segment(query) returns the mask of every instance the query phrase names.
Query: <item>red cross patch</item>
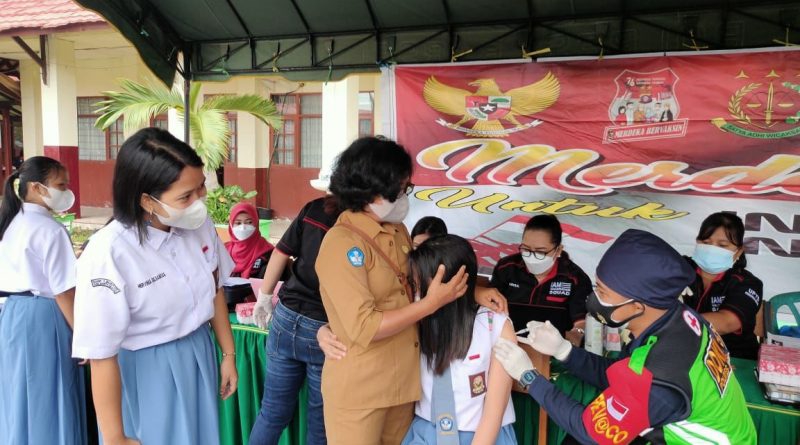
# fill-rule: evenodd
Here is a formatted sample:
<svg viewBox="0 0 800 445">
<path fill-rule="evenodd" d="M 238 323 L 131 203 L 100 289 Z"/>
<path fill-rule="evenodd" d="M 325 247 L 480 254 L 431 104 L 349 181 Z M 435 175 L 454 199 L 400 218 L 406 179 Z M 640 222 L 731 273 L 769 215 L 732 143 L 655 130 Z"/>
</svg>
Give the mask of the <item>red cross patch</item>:
<svg viewBox="0 0 800 445">
<path fill-rule="evenodd" d="M 700 336 L 702 331 L 701 324 L 695 315 L 688 310 L 684 310 L 683 315 L 683 319 L 696 335 Z"/>
</svg>

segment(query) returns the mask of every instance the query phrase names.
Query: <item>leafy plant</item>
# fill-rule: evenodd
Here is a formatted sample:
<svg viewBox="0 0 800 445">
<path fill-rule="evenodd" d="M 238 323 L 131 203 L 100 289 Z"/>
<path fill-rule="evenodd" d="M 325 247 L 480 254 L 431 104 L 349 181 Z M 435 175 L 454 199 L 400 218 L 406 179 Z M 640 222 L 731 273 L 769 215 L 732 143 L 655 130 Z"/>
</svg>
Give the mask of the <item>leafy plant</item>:
<svg viewBox="0 0 800 445">
<path fill-rule="evenodd" d="M 244 192 L 241 187 L 235 185 L 231 186 L 219 187 L 208 192 L 207 197 L 206 204 L 210 217 L 215 224 L 227 224 L 231 210 L 235 205 L 243 200 L 250 199 L 256 196 L 257 191 Z"/>
<path fill-rule="evenodd" d="M 247 112 L 277 131 L 281 128 L 281 117 L 274 103 L 269 99 L 255 94 L 237 95 L 218 95 L 198 104 L 201 82 L 192 82 L 189 97 L 190 111 L 190 129 L 192 144 L 205 164 L 206 173 L 216 171 L 227 156 L 230 143 L 230 132 L 227 120 L 227 112 Z M 95 123 L 96 128 L 106 129 L 123 115 L 126 133 L 150 125 L 151 119 L 172 109 L 176 110 L 180 116 L 185 116 L 183 92 L 178 86 L 170 89 L 159 83 L 143 84 L 124 78 L 120 82 L 123 92 L 107 91 L 102 93 L 109 98 L 97 103 L 99 116 Z"/>
</svg>

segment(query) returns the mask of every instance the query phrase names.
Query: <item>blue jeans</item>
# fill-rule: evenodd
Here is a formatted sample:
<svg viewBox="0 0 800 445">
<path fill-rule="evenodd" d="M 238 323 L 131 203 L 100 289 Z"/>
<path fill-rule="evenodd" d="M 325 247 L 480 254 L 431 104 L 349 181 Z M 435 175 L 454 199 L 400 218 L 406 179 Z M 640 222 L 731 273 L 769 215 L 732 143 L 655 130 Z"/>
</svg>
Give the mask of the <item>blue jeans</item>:
<svg viewBox="0 0 800 445">
<path fill-rule="evenodd" d="M 323 403 L 321 391 L 321 376 L 324 356 L 316 339 L 317 330 L 326 323 L 303 316 L 288 309 L 279 302 L 274 310 L 266 346 L 267 358 L 266 374 L 261 409 L 256 420 L 249 439 L 249 445 L 272 445 L 277 444 L 282 433 L 292 419 L 297 405 L 298 395 L 304 380 L 308 381 L 307 433 L 306 445 L 325 445 L 326 441 L 323 414 Z"/>
</svg>

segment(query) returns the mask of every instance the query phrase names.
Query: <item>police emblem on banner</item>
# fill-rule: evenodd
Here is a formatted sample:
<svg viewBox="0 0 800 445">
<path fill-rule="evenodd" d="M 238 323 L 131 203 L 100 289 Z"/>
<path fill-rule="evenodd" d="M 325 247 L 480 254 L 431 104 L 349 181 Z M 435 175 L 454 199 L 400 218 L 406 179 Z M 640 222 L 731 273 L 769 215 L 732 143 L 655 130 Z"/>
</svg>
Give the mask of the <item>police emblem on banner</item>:
<svg viewBox="0 0 800 445">
<path fill-rule="evenodd" d="M 615 79 L 616 94 L 609 106 L 608 116 L 613 125 L 605 128 L 603 142 L 612 143 L 680 137 L 685 137 L 689 119 L 679 119 L 680 109 L 675 89 L 679 78 L 669 67 L 651 72 L 639 72 L 625 69 Z"/>
</svg>

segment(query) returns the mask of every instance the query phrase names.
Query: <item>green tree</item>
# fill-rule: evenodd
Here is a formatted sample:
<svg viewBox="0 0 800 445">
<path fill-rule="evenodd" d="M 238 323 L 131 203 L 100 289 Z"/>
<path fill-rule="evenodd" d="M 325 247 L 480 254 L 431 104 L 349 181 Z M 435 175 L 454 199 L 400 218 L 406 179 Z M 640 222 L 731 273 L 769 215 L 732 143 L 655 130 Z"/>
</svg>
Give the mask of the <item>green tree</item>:
<svg viewBox="0 0 800 445">
<path fill-rule="evenodd" d="M 214 173 L 227 157 L 231 138 L 226 112 L 240 112 L 249 113 L 265 124 L 277 130 L 281 129 L 281 117 L 275 105 L 271 100 L 254 94 L 238 95 L 218 95 L 198 104 L 201 85 L 198 81 L 191 84 L 189 101 L 191 143 L 203 161 L 210 188 L 214 188 L 217 184 Z M 99 116 L 95 123 L 96 128 L 106 129 L 123 115 L 125 132 L 131 132 L 150 125 L 151 119 L 172 109 L 176 110 L 179 116 L 185 116 L 183 90 L 179 87 L 174 87 L 170 90 L 160 83 L 143 84 L 127 79 L 120 80 L 122 91 L 107 91 L 102 94 L 109 98 L 97 103 Z"/>
</svg>

